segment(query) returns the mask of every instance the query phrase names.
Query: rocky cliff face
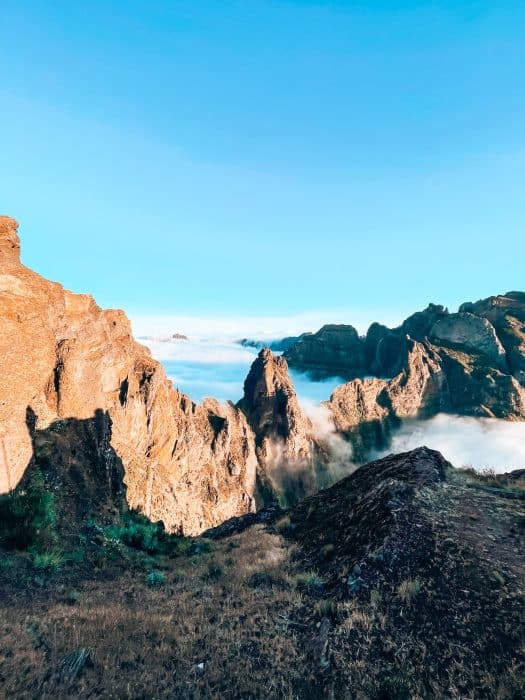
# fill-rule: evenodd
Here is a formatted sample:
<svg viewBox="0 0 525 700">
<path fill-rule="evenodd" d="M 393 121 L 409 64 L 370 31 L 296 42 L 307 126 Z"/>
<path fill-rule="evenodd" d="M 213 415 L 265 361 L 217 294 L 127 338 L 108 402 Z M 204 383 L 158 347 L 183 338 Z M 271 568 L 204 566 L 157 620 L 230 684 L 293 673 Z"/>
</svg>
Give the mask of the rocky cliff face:
<svg viewBox="0 0 525 700">
<path fill-rule="evenodd" d="M 493 326 L 505 350 L 509 369 L 514 376 L 525 387 L 525 292 L 510 292 L 504 295 L 495 296 L 473 303 L 465 303 L 460 308 L 460 312 L 468 312 L 488 320 Z"/>
<path fill-rule="evenodd" d="M 346 358 L 346 373 L 355 377 L 352 381 L 339 387 L 326 405 L 332 413 L 336 428 L 352 440 L 358 454 L 385 443 L 391 430 L 405 417 L 428 417 L 439 411 L 472 416 L 501 418 L 511 420 L 525 420 L 525 293 L 512 292 L 506 295 L 462 305 L 458 313 L 450 313 L 442 306 L 432 304 L 406 319 L 399 327 L 391 329 L 376 323 L 371 325 L 365 338 L 359 338 L 355 332 L 326 333 L 324 329 L 293 346 L 285 355 L 292 366 L 319 374 L 342 375 L 340 358 Z"/>
<path fill-rule="evenodd" d="M 407 357 L 405 368 L 391 380 L 386 380 L 377 378 L 357 379 L 342 385 L 334 391 L 329 401 L 325 403 L 333 415 L 336 429 L 352 441 L 356 457 L 362 458 L 369 449 L 385 445 L 392 430 L 399 424 L 400 420 L 434 413 L 444 409 L 443 400 L 445 379 L 440 365 L 439 358 L 431 347 L 410 339 L 406 339 Z"/>
<path fill-rule="evenodd" d="M 323 326 L 317 333 L 305 335 L 283 354 L 290 365 L 303 371 L 309 371 L 314 378 L 323 378 L 329 376 L 339 376 L 346 379 L 352 379 L 366 371 L 365 348 L 355 328 L 349 325 L 338 325 L 333 324 Z"/>
<path fill-rule="evenodd" d="M 11 490 L 18 484 L 33 455 L 31 433 L 26 422 L 28 409 L 34 413 L 34 431 L 41 431 L 61 420 L 86 421 L 101 411 L 107 416 L 111 430 L 111 446 L 123 464 L 129 505 L 142 511 L 153 520 L 163 520 L 169 530 L 190 533 L 196 533 L 229 517 L 253 510 L 257 460 L 253 434 L 242 412 L 231 404 L 221 405 L 211 399 L 199 406 L 173 387 L 160 364 L 153 360 L 148 349 L 133 341 L 129 322 L 123 312 L 101 310 L 90 296 L 73 294 L 58 284 L 47 281 L 21 264 L 16 221 L 0 216 L 0 439 L 0 493 Z"/>
<path fill-rule="evenodd" d="M 259 465 L 259 498 L 262 503 L 282 496 L 286 502 L 295 501 L 300 497 L 315 490 L 316 484 L 316 466 L 320 459 L 320 451 L 315 439 L 313 425 L 300 408 L 288 371 L 287 361 L 282 357 L 277 357 L 267 348 L 262 350 L 254 362 L 244 383 L 244 395 L 237 406 L 244 412 L 255 435 Z"/>
</svg>

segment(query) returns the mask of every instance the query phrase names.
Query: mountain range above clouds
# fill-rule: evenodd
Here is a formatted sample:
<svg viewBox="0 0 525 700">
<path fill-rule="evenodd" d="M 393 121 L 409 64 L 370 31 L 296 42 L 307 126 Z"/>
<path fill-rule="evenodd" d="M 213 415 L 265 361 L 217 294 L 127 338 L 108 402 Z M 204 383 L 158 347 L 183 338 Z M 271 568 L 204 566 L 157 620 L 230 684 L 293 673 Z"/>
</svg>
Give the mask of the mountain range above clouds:
<svg viewBox="0 0 525 700">
<path fill-rule="evenodd" d="M 384 448 L 406 419 L 430 417 L 439 413 L 523 421 L 525 417 L 525 293 L 514 292 L 463 305 L 456 314 L 434 304 L 408 318 L 396 329 L 373 323 L 364 338 L 351 326 L 331 325 L 287 341 L 283 358 L 263 348 L 245 380 L 244 395 L 236 406 L 208 399 L 200 406 L 172 386 L 163 369 L 146 348 L 133 340 L 128 320 L 122 311 L 102 311 L 90 296 L 72 294 L 21 265 L 16 221 L 7 217 L 0 218 L 2 378 L 3 469 L 0 476 L 2 492 L 13 490 L 33 460 L 62 447 L 56 436 L 46 442 L 41 435 L 50 426 L 64 420 L 92 420 L 99 411 L 106 417 L 101 441 L 109 440 L 123 465 L 128 504 L 174 531 L 196 533 L 279 498 L 295 500 L 324 486 L 330 478 L 328 465 L 333 463 L 333 436 L 349 444 L 354 454 L 348 472 L 375 450 Z M 296 396 L 287 367 L 324 376 L 337 375 L 348 378 L 321 407 L 327 431 L 305 414 Z M 75 469 L 82 470 L 82 441 L 80 437 Z M 35 418 L 28 422 L 28 410 Z"/>
</svg>

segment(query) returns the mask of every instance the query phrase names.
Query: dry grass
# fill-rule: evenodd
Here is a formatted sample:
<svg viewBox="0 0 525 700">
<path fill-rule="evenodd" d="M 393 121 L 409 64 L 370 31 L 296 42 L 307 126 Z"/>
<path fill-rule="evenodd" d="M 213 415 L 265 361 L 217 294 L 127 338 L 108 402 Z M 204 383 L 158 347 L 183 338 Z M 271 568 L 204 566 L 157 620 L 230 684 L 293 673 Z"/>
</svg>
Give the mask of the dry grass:
<svg viewBox="0 0 525 700">
<path fill-rule="evenodd" d="M 224 543 L 215 543 L 213 551 L 173 561 L 159 559 L 157 563 L 164 579 L 162 585 L 149 585 L 144 571 L 121 571 L 112 585 L 105 581 L 85 581 L 73 591 L 62 590 L 61 584 L 34 599 L 30 605 L 2 606 L 0 617 L 0 668 L 5 697 L 16 698 L 87 697 L 93 694 L 105 697 L 128 698 L 161 698 L 254 697 L 252 689 L 264 687 L 268 698 L 298 698 L 304 679 L 304 652 L 299 648 L 292 619 L 303 604 L 303 595 L 296 589 L 288 551 L 283 547 L 281 538 L 257 527 Z M 91 650 L 83 667 L 71 681 L 63 674 L 64 661 L 76 650 Z M 275 585 L 249 585 L 250 578 L 263 572 Z"/>
</svg>

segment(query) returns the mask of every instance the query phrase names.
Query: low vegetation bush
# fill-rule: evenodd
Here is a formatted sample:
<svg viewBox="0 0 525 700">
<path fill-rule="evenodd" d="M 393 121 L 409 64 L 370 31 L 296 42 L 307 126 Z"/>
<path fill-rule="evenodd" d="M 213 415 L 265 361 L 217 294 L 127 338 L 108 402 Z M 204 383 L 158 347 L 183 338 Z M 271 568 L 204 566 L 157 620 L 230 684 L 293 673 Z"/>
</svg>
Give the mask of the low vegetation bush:
<svg viewBox="0 0 525 700">
<path fill-rule="evenodd" d="M 166 575 L 160 571 L 156 570 L 152 570 L 146 577 L 146 583 L 151 587 L 158 587 L 163 586 L 166 581 Z"/>
<path fill-rule="evenodd" d="M 31 547 L 38 551 L 53 547 L 57 539 L 55 530 L 56 520 L 55 500 L 53 494 L 46 486 L 44 474 L 39 470 L 34 470 L 29 476 L 25 484 L 13 493 L 0 498 L 0 544 L 9 549 L 27 549 Z"/>
<path fill-rule="evenodd" d="M 161 523 L 153 523 L 144 516 L 136 512 L 131 511 L 123 515 L 121 523 L 109 526 L 105 529 L 106 536 L 111 540 L 117 540 L 130 547 L 152 554 L 164 553 L 166 551 L 169 538 Z"/>
<path fill-rule="evenodd" d="M 32 563 L 35 568 L 41 570 L 50 571 L 59 569 L 64 564 L 64 558 L 61 552 L 57 551 L 42 552 L 36 551 L 32 553 Z"/>
</svg>

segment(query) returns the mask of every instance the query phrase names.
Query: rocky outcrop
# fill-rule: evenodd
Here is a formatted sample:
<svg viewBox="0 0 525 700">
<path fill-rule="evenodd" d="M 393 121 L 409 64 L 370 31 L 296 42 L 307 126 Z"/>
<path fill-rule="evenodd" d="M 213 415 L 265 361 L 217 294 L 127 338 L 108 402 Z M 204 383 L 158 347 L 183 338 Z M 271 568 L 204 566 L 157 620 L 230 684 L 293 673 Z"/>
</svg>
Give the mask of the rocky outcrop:
<svg viewBox="0 0 525 700">
<path fill-rule="evenodd" d="M 525 387 L 525 292 L 509 292 L 504 295 L 495 296 L 473 303 L 465 303 L 460 308 L 460 312 L 468 312 L 486 319 L 493 325 L 500 341 L 505 349 L 509 368 L 514 377 Z"/>
<path fill-rule="evenodd" d="M 352 442 L 356 456 L 362 458 L 370 449 L 384 447 L 392 430 L 403 419 L 432 414 L 445 409 L 443 396 L 447 395 L 443 388 L 446 381 L 441 368 L 438 356 L 430 346 L 407 339 L 407 358 L 406 367 L 396 376 L 390 380 L 374 378 L 353 380 L 335 389 L 329 401 L 325 403 L 333 416 L 335 428 Z"/>
<path fill-rule="evenodd" d="M 129 506 L 140 510 L 153 520 L 162 520 L 170 531 L 195 533 L 253 509 L 257 461 L 253 434 L 242 412 L 231 404 L 221 405 L 210 399 L 200 406 L 173 387 L 160 364 L 151 358 L 150 351 L 133 340 L 129 322 L 123 311 L 102 311 L 90 296 L 71 293 L 58 284 L 47 281 L 21 264 L 16 221 L 0 216 L 0 445 L 0 493 L 9 491 L 18 484 L 33 456 L 33 444 L 26 420 L 28 408 L 35 414 L 35 430 L 40 434 L 57 421 L 70 420 L 87 421 L 102 411 L 111 426 L 111 446 L 123 465 Z M 54 449 L 61 450 L 60 441 L 53 441 Z"/>
<path fill-rule="evenodd" d="M 300 408 L 284 357 L 277 357 L 267 348 L 261 351 L 252 365 L 244 384 L 244 394 L 237 406 L 244 412 L 255 435 L 259 465 L 259 498 L 262 503 L 281 497 L 286 502 L 294 502 L 302 496 L 315 490 L 316 482 L 316 467 L 319 455 L 312 424 Z"/>
<path fill-rule="evenodd" d="M 462 312 L 455 314 L 451 314 L 436 322 L 430 331 L 429 336 L 430 341 L 437 345 L 441 345 L 459 348 L 468 353 L 480 354 L 493 361 L 498 365 L 504 361 L 505 351 L 497 336 L 494 328 L 490 322 L 486 319 L 467 312 Z"/>
<path fill-rule="evenodd" d="M 287 336 L 280 339 L 270 340 L 260 340 L 248 338 L 239 339 L 238 343 L 244 347 L 250 347 L 258 349 L 268 348 L 274 352 L 284 352 L 290 349 L 292 346 L 301 341 L 308 336 L 313 334 L 309 332 L 305 332 L 299 336 Z"/>
<path fill-rule="evenodd" d="M 366 364 L 364 344 L 353 326 L 329 324 L 322 327 L 317 333 L 305 336 L 283 354 L 291 366 L 302 371 L 308 371 L 314 378 L 323 378 L 329 376 L 339 376 L 346 379 L 351 379 L 366 372 Z"/>
<path fill-rule="evenodd" d="M 338 334 L 337 352 L 332 353 L 315 338 L 325 335 L 323 330 L 295 345 L 286 355 L 292 367 L 309 370 L 315 375 L 345 375 L 341 370 L 341 357 L 353 358 L 345 370 L 353 380 L 337 388 L 327 405 L 332 413 L 337 430 L 351 439 L 358 455 L 385 443 L 392 429 L 406 417 L 428 417 L 439 411 L 471 416 L 493 417 L 511 420 L 525 420 L 525 293 L 511 292 L 505 295 L 462 305 L 458 313 L 451 313 L 443 306 L 431 304 L 425 309 L 410 316 L 399 327 L 391 329 L 377 323 L 371 324 L 365 338 L 359 338 L 356 331 Z"/>
</svg>

